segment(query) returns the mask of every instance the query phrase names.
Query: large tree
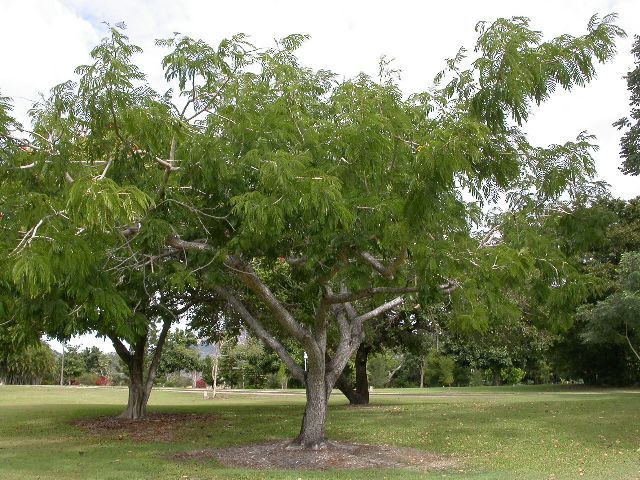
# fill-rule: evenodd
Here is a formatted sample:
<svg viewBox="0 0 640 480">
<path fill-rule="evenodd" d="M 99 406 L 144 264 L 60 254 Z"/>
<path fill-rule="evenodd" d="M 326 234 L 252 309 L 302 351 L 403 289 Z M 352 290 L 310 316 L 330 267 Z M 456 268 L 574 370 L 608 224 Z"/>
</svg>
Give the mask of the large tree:
<svg viewBox="0 0 640 480">
<path fill-rule="evenodd" d="M 166 79 L 175 88 L 161 96 L 152 91 L 131 59 L 137 50 L 117 28 L 93 53 L 95 64 L 79 68 L 80 82 L 55 87 L 52 98 L 36 111 L 31 151 L 18 154 L 7 166 L 11 181 L 3 185 L 2 201 L 16 209 L 13 232 L 6 241 L 13 253 L 8 259 L 9 284 L 27 297 L 49 301 L 56 279 L 78 271 L 68 282 L 104 281 L 99 285 L 119 307 L 115 312 L 110 303 L 66 298 L 66 313 L 77 319 L 75 305 L 113 325 L 128 324 L 141 305 L 157 313 L 164 305 L 214 313 L 211 323 L 238 317 L 284 361 L 293 376 L 305 384 L 308 402 L 296 446 L 316 448 L 324 445 L 327 402 L 338 376 L 363 339 L 365 322 L 447 297 L 460 328 L 487 328 L 494 317 L 518 314 L 517 303 L 504 294 L 502 286 L 515 283 L 540 259 L 529 250 L 494 241 L 499 229 L 486 223 L 483 211 L 504 196 L 512 208 L 541 212 L 564 194 L 577 194 L 593 172 L 590 137 L 581 134 L 576 141 L 544 148 L 530 146 L 521 127 L 534 105 L 547 99 L 557 87 L 568 89 L 594 78 L 594 60 L 604 62 L 613 55 L 615 37 L 623 34 L 610 17 L 590 20 L 585 36 L 566 35 L 547 41 L 522 18 L 478 24 L 479 37 L 472 59 L 460 50 L 429 91 L 403 97 L 391 66 L 382 62 L 378 80 L 362 75 L 343 81 L 330 72 L 303 67 L 294 53 L 306 37 L 289 35 L 270 49 L 256 49 L 240 35 L 213 48 L 203 42 L 180 36 L 158 42 L 171 50 L 163 61 Z M 308 353 L 308 368 L 305 372 L 285 346 L 292 341 Z M 558 270 L 546 287 L 565 290 L 567 281 Z M 11 196 L 42 206 L 29 212 L 11 202 Z M 96 254 L 104 268 L 84 275 Z M 52 252 L 66 257 L 52 270 Z M 70 253 L 83 248 L 92 254 L 75 257 Z M 156 318 L 150 311 L 142 321 L 143 327 Z"/>
<path fill-rule="evenodd" d="M 174 169 L 170 164 L 175 152 L 176 130 L 165 99 L 139 84 L 145 78 L 130 59 L 138 51 L 117 28 L 111 28 L 111 34 L 91 51 L 92 64 L 77 67 L 78 81 L 64 83 L 53 88 L 49 96 L 32 108 L 32 130 L 26 130 L 11 118 L 7 99 L 0 101 L 0 218 L 3 227 L 0 241 L 6 254 L 0 261 L 0 289 L 6 321 L 13 331 L 32 336 L 44 332 L 63 340 L 74 334 L 92 332 L 109 338 L 129 371 L 129 400 L 125 418 L 139 418 L 144 416 L 165 339 L 171 326 L 189 306 L 189 301 L 178 295 L 190 281 L 180 261 L 171 262 L 166 250 L 158 247 L 153 233 L 160 231 L 164 245 L 170 225 L 163 218 L 179 222 L 184 216 L 171 214 L 164 189 L 169 175 Z M 167 153 L 168 160 L 144 157 L 140 148 Z M 158 331 L 148 362 L 151 333 Z M 137 222 L 146 224 L 142 230 Z"/>
</svg>

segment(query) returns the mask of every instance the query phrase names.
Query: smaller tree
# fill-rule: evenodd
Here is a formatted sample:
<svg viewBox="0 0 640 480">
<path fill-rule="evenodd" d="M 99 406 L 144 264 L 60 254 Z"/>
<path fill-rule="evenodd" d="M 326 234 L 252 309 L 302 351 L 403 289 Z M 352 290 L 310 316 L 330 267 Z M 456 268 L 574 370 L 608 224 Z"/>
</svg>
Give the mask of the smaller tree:
<svg viewBox="0 0 640 480">
<path fill-rule="evenodd" d="M 64 359 L 64 378 L 63 382 L 65 384 L 77 379 L 86 371 L 85 360 L 82 353 L 77 346 L 69 346 L 65 348 Z"/>
<path fill-rule="evenodd" d="M 456 363 L 454 358 L 432 350 L 427 356 L 425 360 L 425 380 L 428 385 L 451 386 L 455 379 L 454 375 Z"/>
<path fill-rule="evenodd" d="M 158 377 L 165 377 L 170 374 L 184 371 L 191 372 L 200 371 L 203 367 L 198 352 L 193 348 L 197 343 L 197 339 L 193 333 L 186 330 L 177 330 L 168 335 L 160 361 L 157 372 Z"/>
<path fill-rule="evenodd" d="M 580 308 L 578 314 L 587 322 L 587 328 L 583 336 L 585 341 L 593 343 L 613 342 L 626 344 L 633 355 L 640 361 L 640 252 L 631 252 L 623 254 L 618 270 L 618 289 L 604 300 L 598 302 L 594 305 L 586 305 Z"/>
<path fill-rule="evenodd" d="M 40 341 L 34 344 L 30 344 L 17 348 L 8 348 L 0 350 L 0 383 L 13 384 L 40 384 L 44 381 L 52 381 L 54 377 L 55 367 L 55 355 L 46 343 Z"/>
</svg>

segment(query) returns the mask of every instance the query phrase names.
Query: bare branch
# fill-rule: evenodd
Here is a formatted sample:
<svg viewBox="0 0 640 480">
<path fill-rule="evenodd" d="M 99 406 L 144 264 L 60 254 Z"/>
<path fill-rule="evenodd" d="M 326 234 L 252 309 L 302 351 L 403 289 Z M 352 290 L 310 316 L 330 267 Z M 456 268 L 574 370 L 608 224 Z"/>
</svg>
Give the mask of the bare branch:
<svg viewBox="0 0 640 480">
<path fill-rule="evenodd" d="M 352 323 L 362 323 L 378 316 L 401 305 L 404 301 L 404 298 L 400 296 L 390 301 L 385 303 L 374 309 L 353 319 Z"/>
<path fill-rule="evenodd" d="M 171 319 L 167 317 L 164 319 L 162 328 L 156 344 L 156 346 L 151 363 L 150 363 L 147 374 L 146 389 L 149 390 L 152 388 L 155 378 L 155 374 L 159 365 L 161 357 L 162 352 L 169 329 L 171 325 Z"/>
<path fill-rule="evenodd" d="M 439 290 L 440 288 L 441 293 L 448 294 L 452 293 L 454 291 L 460 287 L 460 285 L 457 281 L 453 280 L 448 280 L 447 283 L 439 285 Z"/>
<path fill-rule="evenodd" d="M 119 338 L 112 334 L 106 335 L 111 341 L 118 356 L 128 365 L 133 360 L 133 356 L 129 350 L 122 342 Z"/>
<path fill-rule="evenodd" d="M 231 292 L 224 288 L 216 286 L 214 289 L 215 293 L 227 301 L 227 302 L 238 314 L 259 338 L 266 344 L 276 352 L 294 377 L 303 383 L 305 382 L 305 377 L 303 369 L 295 362 L 286 349 L 276 338 L 269 334 L 259 321 L 251 314 L 241 301 L 236 298 Z"/>
<path fill-rule="evenodd" d="M 290 257 L 285 257 L 285 262 L 292 266 L 300 266 L 304 265 L 308 261 L 308 257 L 304 256 L 298 257 L 292 257 L 288 256 Z"/>
<path fill-rule="evenodd" d="M 97 177 L 97 180 L 102 180 L 105 178 L 106 174 L 111 166 L 113 161 L 113 156 L 110 156 L 104 169 L 102 173 L 102 174 Z"/>
<path fill-rule="evenodd" d="M 318 356 L 322 355 L 317 343 L 308 329 L 298 322 L 284 306 L 279 301 L 266 285 L 260 279 L 250 266 L 244 264 L 241 260 L 234 256 L 228 256 L 225 260 L 224 264 L 233 271 L 248 288 L 258 295 L 271 311 L 280 324 L 295 338 L 305 346 L 309 354 Z"/>
<path fill-rule="evenodd" d="M 178 170 L 179 170 L 179 167 L 174 166 L 169 162 L 171 161 L 164 160 L 156 156 L 154 159 L 157 163 L 166 169 L 171 171 Z"/>
<path fill-rule="evenodd" d="M 183 240 L 176 236 L 172 236 L 167 239 L 167 244 L 172 247 L 181 250 L 190 250 L 211 251 L 215 251 L 216 249 L 208 244 L 204 241 L 187 241 Z"/>
<path fill-rule="evenodd" d="M 489 245 L 489 243 L 493 238 L 495 233 L 500 229 L 502 225 L 501 224 L 497 224 L 488 231 L 483 237 L 480 241 L 477 248 L 480 249 L 485 247 Z"/>
<path fill-rule="evenodd" d="M 636 350 L 632 344 L 628 335 L 628 325 L 625 321 L 625 337 L 627 341 L 630 348 L 637 358 L 640 360 L 640 355 L 637 350 Z"/>
<path fill-rule="evenodd" d="M 333 294 L 325 296 L 327 302 L 331 304 L 337 304 L 351 302 L 362 298 L 366 298 L 381 294 L 416 293 L 419 289 L 416 287 L 371 287 L 353 293 L 343 292 L 339 294 Z"/>
<path fill-rule="evenodd" d="M 385 278 L 393 279 L 397 270 L 406 260 L 408 256 L 408 252 L 406 247 L 404 247 L 399 256 L 390 263 L 388 267 L 387 267 L 368 252 L 359 252 L 357 255 L 371 265 L 375 271 L 376 271 Z"/>
</svg>

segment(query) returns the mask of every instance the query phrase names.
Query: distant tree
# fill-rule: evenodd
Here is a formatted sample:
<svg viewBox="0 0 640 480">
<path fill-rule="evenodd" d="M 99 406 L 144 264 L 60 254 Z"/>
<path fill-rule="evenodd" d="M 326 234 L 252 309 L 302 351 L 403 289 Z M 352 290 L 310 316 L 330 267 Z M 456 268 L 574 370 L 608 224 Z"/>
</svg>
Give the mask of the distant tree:
<svg viewBox="0 0 640 480">
<path fill-rule="evenodd" d="M 77 380 L 83 373 L 87 372 L 85 360 L 83 354 L 78 346 L 69 346 L 65 348 L 64 361 L 64 383 L 68 383 L 73 380 Z"/>
<path fill-rule="evenodd" d="M 632 53 L 635 57 L 636 66 L 633 70 L 629 71 L 626 77 L 628 89 L 630 93 L 630 118 L 625 117 L 617 121 L 614 125 L 621 129 L 628 128 L 622 138 L 620 143 L 621 149 L 620 154 L 623 160 L 621 169 L 625 174 L 636 175 L 640 175 L 640 36 L 636 36 L 632 49 Z"/>
<path fill-rule="evenodd" d="M 640 250 L 640 197 L 629 201 L 604 197 L 588 208 L 577 209 L 564 219 L 564 229 L 557 238 L 570 252 L 574 264 L 592 280 L 594 286 L 587 297 L 574 307 L 584 304 L 583 312 L 620 290 L 620 264 L 624 254 Z M 615 385 L 632 384 L 640 380 L 640 374 L 634 366 L 635 356 L 625 343 L 610 336 L 600 336 L 598 342 L 584 341 L 591 336 L 591 327 L 587 321 L 588 315 L 578 315 L 570 329 L 561 336 L 551 352 L 554 369 L 561 378 L 583 379 L 585 383 Z"/>
<path fill-rule="evenodd" d="M 425 367 L 425 381 L 427 385 L 447 386 L 451 386 L 456 378 L 454 376 L 456 363 L 454 358 L 433 350 L 426 356 Z"/>
<path fill-rule="evenodd" d="M 90 348 L 86 348 L 79 353 L 84 362 L 84 370 L 99 376 L 107 376 L 110 372 L 110 368 L 111 360 L 109 356 L 101 351 L 98 347 L 94 346 Z"/>
<path fill-rule="evenodd" d="M 201 361 L 198 353 L 193 347 L 197 345 L 197 339 L 193 333 L 185 330 L 178 330 L 168 334 L 158 368 L 157 375 L 162 377 L 172 373 L 185 372 L 193 372 L 200 371 L 202 367 Z"/>
<path fill-rule="evenodd" d="M 538 329 L 524 319 L 518 322 L 494 326 L 482 333 L 450 335 L 443 349 L 455 358 L 458 363 L 472 368 L 490 372 L 489 376 L 493 385 L 500 385 L 507 380 L 511 368 L 518 368 L 524 372 L 528 365 L 536 365 L 544 361 L 544 355 L 550 348 L 554 339 L 553 335 L 546 331 Z"/>
<path fill-rule="evenodd" d="M 638 363 L 635 370 L 640 372 L 640 252 L 630 252 L 623 254 L 618 269 L 617 288 L 611 295 L 593 305 L 583 305 L 577 313 L 586 321 L 586 328 L 583 335 L 587 342 L 600 343 L 621 343 L 628 347 Z"/>
<path fill-rule="evenodd" d="M 50 347 L 45 343 L 40 341 L 36 343 L 24 345 L 18 348 L 13 345 L 5 344 L 0 350 L 0 381 L 9 384 L 41 384 L 44 380 L 50 383 L 54 380 L 55 364 L 55 356 Z"/>
<path fill-rule="evenodd" d="M 373 387 L 380 388 L 388 386 L 394 376 L 400 369 L 404 362 L 404 354 L 400 352 L 384 349 L 372 356 L 369 362 L 368 367 L 370 382 Z"/>
<path fill-rule="evenodd" d="M 235 344 L 230 342 L 225 344 L 220 364 L 220 376 L 226 384 L 237 387 L 252 388 L 263 388 L 267 386 L 269 376 L 276 374 L 279 370 L 280 362 L 276 354 L 271 351 L 268 351 L 260 341 L 254 337 L 248 336 L 244 342 Z"/>
</svg>

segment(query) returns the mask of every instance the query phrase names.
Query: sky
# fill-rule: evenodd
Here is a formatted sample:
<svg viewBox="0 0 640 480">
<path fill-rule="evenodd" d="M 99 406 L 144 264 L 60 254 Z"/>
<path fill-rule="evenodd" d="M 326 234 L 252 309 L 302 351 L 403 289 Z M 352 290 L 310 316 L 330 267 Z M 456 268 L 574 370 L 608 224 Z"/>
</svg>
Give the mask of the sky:
<svg viewBox="0 0 640 480">
<path fill-rule="evenodd" d="M 274 39 L 293 33 L 309 34 L 311 38 L 298 52 L 302 62 L 310 67 L 328 69 L 347 79 L 361 72 L 375 75 L 381 55 L 394 59 L 393 67 L 402 70 L 401 85 L 406 94 L 428 90 L 433 77 L 444 66 L 444 59 L 454 56 L 460 46 L 474 47 L 476 23 L 481 20 L 491 21 L 499 17 L 524 16 L 531 18 L 531 25 L 549 38 L 565 33 L 580 35 L 586 31 L 586 24 L 593 14 L 605 15 L 614 12 L 620 15 L 617 22 L 629 36 L 618 41 L 618 54 L 612 63 L 598 66 L 598 78 L 584 88 L 559 93 L 536 110 L 525 127 L 531 141 L 542 146 L 574 139 L 583 130 L 595 135 L 600 149 L 594 154 L 599 178 L 609 183 L 614 196 L 628 199 L 640 194 L 637 178 L 623 175 L 619 170 L 619 141 L 621 134 L 611 124 L 629 112 L 629 99 L 624 76 L 632 67 L 634 60 L 630 52 L 634 35 L 640 34 L 640 0 L 529 0 L 367 1 L 238 0 L 234 1 L 156 0 L 0 0 L 0 50 L 3 61 L 0 71 L 0 95 L 14 98 L 15 114 L 24 123 L 28 123 L 27 110 L 40 93 L 46 94 L 55 85 L 72 78 L 75 67 L 90 62 L 89 52 L 107 32 L 104 23 L 126 22 L 129 38 L 145 51 L 136 58 L 154 89 L 166 91 L 160 64 L 164 51 L 154 44 L 155 39 L 169 37 L 178 32 L 216 45 L 223 39 L 242 31 L 258 47 L 272 46 Z M 114 351 L 109 343 L 89 336 L 72 339 L 74 345 L 98 346 L 106 351 Z"/>
</svg>

